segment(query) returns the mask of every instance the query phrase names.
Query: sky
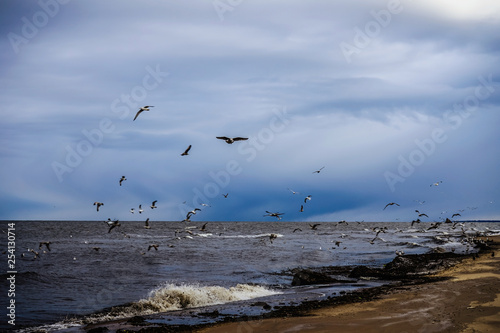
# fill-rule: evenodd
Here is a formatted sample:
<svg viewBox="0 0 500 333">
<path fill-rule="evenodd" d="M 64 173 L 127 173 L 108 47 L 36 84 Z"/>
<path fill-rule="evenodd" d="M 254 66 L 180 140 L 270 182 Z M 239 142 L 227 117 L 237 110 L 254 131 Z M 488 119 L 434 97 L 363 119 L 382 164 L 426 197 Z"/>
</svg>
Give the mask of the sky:
<svg viewBox="0 0 500 333">
<path fill-rule="evenodd" d="M 265 211 L 284 213 L 281 221 L 411 221 L 419 217 L 415 210 L 428 214 L 422 222 L 440 221 L 459 212 L 462 220 L 500 219 L 500 34 L 500 3 L 494 0 L 306 1 L 221 0 L 197 1 L 83 1 L 53 0 L 25 1 L 5 0 L 0 5 L 0 114 L 0 220 L 124 220 L 181 221 L 193 208 L 201 208 L 191 221 L 278 221 Z M 229 145 L 216 136 L 249 138 Z M 153 106 L 133 119 L 140 106 Z M 180 155 L 191 144 L 189 156 Z M 104 203 L 97 212 L 95 201 Z M 158 208 L 149 208 L 154 199 Z M 128 179 L 119 186 L 122 175 Z M 138 213 L 140 203 L 145 212 Z"/>
</svg>

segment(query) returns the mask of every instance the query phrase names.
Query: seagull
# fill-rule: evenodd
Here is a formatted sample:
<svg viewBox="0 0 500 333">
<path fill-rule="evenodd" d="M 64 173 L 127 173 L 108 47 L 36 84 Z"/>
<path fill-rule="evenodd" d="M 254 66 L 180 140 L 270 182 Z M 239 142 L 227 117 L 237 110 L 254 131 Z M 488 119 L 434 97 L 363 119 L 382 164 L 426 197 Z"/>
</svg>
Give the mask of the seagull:
<svg viewBox="0 0 500 333">
<path fill-rule="evenodd" d="M 338 248 L 342 242 L 340 241 L 336 241 L 335 244 Z"/>
<path fill-rule="evenodd" d="M 183 156 L 189 155 L 188 153 L 192 146 L 193 145 L 189 145 L 187 149 L 180 155 Z"/>
<path fill-rule="evenodd" d="M 415 223 L 420 223 L 421 222 L 420 219 L 416 219 L 418 220 L 413 220 L 411 224 L 412 227 Z"/>
<path fill-rule="evenodd" d="M 151 248 L 153 248 L 157 251 L 158 250 L 158 246 L 160 245 L 157 244 L 151 244 L 150 246 L 149 244 L 148 250 L 149 252 Z"/>
<path fill-rule="evenodd" d="M 205 207 L 212 207 L 208 204 L 202 203 L 201 205 Z"/>
<path fill-rule="evenodd" d="M 293 193 L 291 194 L 300 194 L 300 192 L 293 191 L 293 190 L 289 188 L 287 189 Z"/>
<path fill-rule="evenodd" d="M 426 230 L 437 229 L 442 222 L 437 222 L 435 223 L 434 223 Z"/>
<path fill-rule="evenodd" d="M 229 193 L 225 194 L 223 194 L 221 195 L 225 197 L 223 198 L 227 198 Z"/>
<path fill-rule="evenodd" d="M 436 182 L 430 185 L 430 187 L 435 186 L 439 186 L 441 182 L 442 184 L 442 181 L 441 181 L 437 182 Z"/>
<path fill-rule="evenodd" d="M 142 106 L 136 114 L 133 120 L 135 121 L 136 119 L 139 115 L 141 113 L 144 111 L 148 111 L 151 109 L 148 109 L 155 106 L 144 106 L 143 108 Z"/>
<path fill-rule="evenodd" d="M 130 213 L 134 214 L 135 212 L 134 208 L 131 208 L 130 211 Z"/>
<path fill-rule="evenodd" d="M 419 213 L 418 217 L 420 217 L 424 216 L 428 218 L 428 215 L 424 213 Z"/>
<path fill-rule="evenodd" d="M 49 252 L 50 250 L 51 252 L 49 245 L 51 244 L 50 240 L 49 242 L 40 242 L 39 245 L 39 249 L 41 249 L 44 244 Z"/>
<path fill-rule="evenodd" d="M 151 207 L 151 209 L 157 208 L 157 206 L 155 205 L 157 201 L 156 199 L 155 201 L 153 201 L 150 207 Z"/>
<path fill-rule="evenodd" d="M 116 226 L 120 226 L 119 220 L 111 221 L 111 220 L 109 217 L 107 222 L 106 220 L 105 222 L 109 227 L 108 233 L 110 233 L 112 229 L 116 227 Z"/>
<path fill-rule="evenodd" d="M 105 205 L 103 203 L 99 202 L 94 202 L 94 204 L 92 205 L 97 206 L 97 211 L 99 211 L 100 206 Z"/>
<path fill-rule="evenodd" d="M 191 216 L 196 214 L 197 211 L 201 211 L 201 209 L 197 208 L 196 208 L 191 211 L 187 213 L 186 217 L 186 221 L 189 221 Z"/>
<path fill-rule="evenodd" d="M 235 142 L 235 141 L 239 141 L 248 140 L 248 138 L 238 137 L 231 138 L 223 136 L 224 137 L 215 137 L 218 139 L 224 140 L 226 143 L 231 144 Z"/>
<path fill-rule="evenodd" d="M 457 213 L 456 213 L 452 215 L 452 219 L 453 218 L 456 216 L 461 216 L 461 214 Z"/>
<path fill-rule="evenodd" d="M 302 206 L 301 204 L 300 212 L 303 212 L 304 210 L 303 204 Z"/>
<path fill-rule="evenodd" d="M 295 228 L 293 231 L 294 234 L 296 231 L 301 231 L 303 230 L 299 228 Z"/>
<path fill-rule="evenodd" d="M 304 199 L 304 203 L 307 203 L 308 200 L 311 200 L 311 197 L 313 196 L 309 195 Z"/>
<path fill-rule="evenodd" d="M 270 216 L 275 217 L 279 220 L 281 220 L 281 216 L 279 216 L 285 214 L 283 213 L 277 213 L 279 212 L 274 213 L 267 211 L 265 212 L 268 214 L 262 216 Z"/>
<path fill-rule="evenodd" d="M 145 224 L 144 228 L 146 229 L 150 229 L 149 222 L 149 218 L 147 218 L 145 222 Z"/>
<path fill-rule="evenodd" d="M 140 203 L 139 208 L 139 213 L 142 214 L 142 213 L 144 210 L 143 211 L 142 206 Z"/>
<path fill-rule="evenodd" d="M 201 231 L 205 231 L 206 230 L 206 226 L 208 222 L 207 222 L 204 224 L 203 225 L 199 230 Z"/>
<path fill-rule="evenodd" d="M 309 224 L 310 228 L 313 230 L 317 230 L 317 227 L 321 224 Z"/>
<path fill-rule="evenodd" d="M 394 202 L 390 202 L 392 203 L 389 203 L 385 206 L 383 210 L 385 210 L 388 206 L 393 205 L 395 205 L 400 206 L 400 205 Z"/>
<path fill-rule="evenodd" d="M 270 238 L 270 242 L 273 243 L 273 240 L 277 238 L 279 236 L 275 235 L 277 234 L 271 233 L 269 237 Z"/>
<path fill-rule="evenodd" d="M 122 186 L 122 182 L 125 180 L 128 180 L 124 177 L 126 176 L 122 176 L 119 181 L 119 185 Z"/>
<path fill-rule="evenodd" d="M 324 166 L 322 167 L 321 168 L 317 170 L 312 172 L 313 173 L 318 173 L 319 174 L 320 173 L 323 168 L 324 170 Z"/>
</svg>

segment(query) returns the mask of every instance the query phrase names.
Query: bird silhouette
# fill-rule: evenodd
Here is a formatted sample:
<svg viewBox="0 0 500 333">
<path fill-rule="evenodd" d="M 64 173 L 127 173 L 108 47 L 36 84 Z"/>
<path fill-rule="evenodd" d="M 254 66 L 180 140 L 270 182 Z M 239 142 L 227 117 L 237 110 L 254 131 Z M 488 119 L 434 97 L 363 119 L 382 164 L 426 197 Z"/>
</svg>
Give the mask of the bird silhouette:
<svg viewBox="0 0 500 333">
<path fill-rule="evenodd" d="M 218 139 L 224 140 L 226 143 L 231 144 L 235 142 L 235 141 L 239 141 L 248 140 L 248 138 L 240 137 L 228 138 L 230 137 L 221 136 L 223 137 L 215 137 Z"/>
<path fill-rule="evenodd" d="M 180 155 L 183 156 L 189 155 L 188 153 L 190 150 L 192 146 L 193 145 L 189 145 L 187 149 Z"/>
<path fill-rule="evenodd" d="M 143 108 L 142 106 L 136 114 L 133 120 L 134 121 L 136 120 L 139 115 L 140 114 L 144 111 L 148 111 L 151 109 L 148 109 L 155 106 L 144 106 Z"/>
</svg>

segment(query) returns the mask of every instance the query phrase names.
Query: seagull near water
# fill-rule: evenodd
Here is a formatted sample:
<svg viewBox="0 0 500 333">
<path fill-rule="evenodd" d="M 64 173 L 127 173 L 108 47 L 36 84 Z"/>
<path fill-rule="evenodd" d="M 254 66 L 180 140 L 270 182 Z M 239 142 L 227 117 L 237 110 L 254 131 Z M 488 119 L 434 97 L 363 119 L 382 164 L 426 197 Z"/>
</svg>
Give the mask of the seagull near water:
<svg viewBox="0 0 500 333">
<path fill-rule="evenodd" d="M 96 206 L 97 206 L 97 211 L 99 211 L 100 206 L 105 205 L 101 202 L 94 202 L 93 205 Z"/>
<path fill-rule="evenodd" d="M 120 226 L 119 220 L 112 221 L 109 217 L 107 222 L 106 220 L 105 222 L 108 226 L 109 228 L 108 233 L 110 233 L 112 229 L 118 226 Z"/>
<path fill-rule="evenodd" d="M 144 106 L 143 108 L 142 106 L 136 114 L 133 120 L 134 121 L 136 120 L 139 115 L 140 114 L 144 111 L 149 111 L 151 107 L 155 107 L 153 106 Z"/>
<path fill-rule="evenodd" d="M 241 141 L 248 140 L 248 138 L 240 137 L 228 138 L 230 137 L 221 136 L 223 137 L 215 137 L 218 139 L 224 140 L 226 143 L 231 144 L 235 142 L 236 141 Z"/>
<path fill-rule="evenodd" d="M 275 217 L 279 220 L 281 220 L 282 217 L 280 216 L 284 214 L 285 213 L 280 213 L 278 212 L 274 213 L 267 211 L 265 212 L 268 214 L 262 216 L 268 216 Z"/>
<path fill-rule="evenodd" d="M 150 208 L 153 209 L 158 208 L 156 205 L 157 200 L 154 200 L 151 205 Z"/>
<path fill-rule="evenodd" d="M 384 210 L 389 206 L 395 205 L 400 206 L 400 205 L 394 202 L 390 202 L 392 203 L 389 203 L 385 206 L 383 210 Z"/>
<path fill-rule="evenodd" d="M 145 222 L 145 224 L 144 228 L 146 229 L 150 229 L 151 228 L 149 224 L 149 218 L 147 218 Z"/>
</svg>

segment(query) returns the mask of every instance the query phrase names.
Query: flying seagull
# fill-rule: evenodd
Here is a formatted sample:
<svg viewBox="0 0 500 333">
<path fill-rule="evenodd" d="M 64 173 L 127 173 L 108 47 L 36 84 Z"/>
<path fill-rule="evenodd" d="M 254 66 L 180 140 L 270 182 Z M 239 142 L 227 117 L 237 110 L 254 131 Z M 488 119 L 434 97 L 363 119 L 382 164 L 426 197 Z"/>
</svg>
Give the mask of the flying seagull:
<svg viewBox="0 0 500 333">
<path fill-rule="evenodd" d="M 224 140 L 226 143 L 231 144 L 235 142 L 236 141 L 248 140 L 248 138 L 238 137 L 231 138 L 223 136 L 221 137 L 215 137 L 218 139 Z"/>
<path fill-rule="evenodd" d="M 319 174 L 320 173 L 323 168 L 324 170 L 324 166 L 322 167 L 321 168 L 317 170 L 312 172 L 313 173 L 318 173 Z"/>
<path fill-rule="evenodd" d="M 112 229 L 118 226 L 120 226 L 119 220 L 111 221 L 111 220 L 109 217 L 107 222 L 106 220 L 105 222 L 109 227 L 108 233 L 110 233 Z"/>
<path fill-rule="evenodd" d="M 157 251 L 158 250 L 158 246 L 160 245 L 157 244 L 151 244 L 150 246 L 149 244 L 148 250 L 149 252 L 151 248 L 153 248 Z"/>
<path fill-rule="evenodd" d="M 50 247 L 51 242 L 50 241 L 48 242 L 40 242 L 39 244 L 39 248 L 40 250 L 43 246 L 44 244 L 49 252 L 50 250 L 51 252 Z"/>
<path fill-rule="evenodd" d="M 262 216 L 268 216 L 275 217 L 279 220 L 281 220 L 282 217 L 280 216 L 284 214 L 285 213 L 280 213 L 278 212 L 274 213 L 267 211 L 265 212 L 268 214 Z"/>
<path fill-rule="evenodd" d="M 395 205 L 400 206 L 400 205 L 394 202 L 390 202 L 392 203 L 389 203 L 385 206 L 383 210 L 384 210 L 389 206 Z"/>
<path fill-rule="evenodd" d="M 456 216 L 461 216 L 461 214 L 457 213 L 456 213 L 452 215 L 452 219 L 453 218 Z"/>
<path fill-rule="evenodd" d="M 304 210 L 303 204 L 302 206 L 301 204 L 300 212 L 303 212 Z"/>
<path fill-rule="evenodd" d="M 309 195 L 304 199 L 304 203 L 307 203 L 308 200 L 311 200 L 312 196 L 310 195 Z"/>
<path fill-rule="evenodd" d="M 141 215 L 144 210 L 142 208 L 142 204 L 140 204 L 139 207 L 139 212 Z"/>
<path fill-rule="evenodd" d="M 310 228 L 313 230 L 317 230 L 317 227 L 321 224 L 309 224 Z"/>
<path fill-rule="evenodd" d="M 300 192 L 293 191 L 293 190 L 289 188 L 287 189 L 293 193 L 291 194 L 300 194 Z"/>
<path fill-rule="evenodd" d="M 128 180 L 124 177 L 126 176 L 122 176 L 120 180 L 119 181 L 119 185 L 122 186 L 122 182 L 125 180 Z"/>
<path fill-rule="evenodd" d="M 225 194 L 221 194 L 225 197 L 223 198 L 227 198 L 229 193 Z"/>
<path fill-rule="evenodd" d="M 156 199 L 155 201 L 153 201 L 151 206 L 149 207 L 152 209 L 157 208 L 157 206 L 155 205 L 157 201 Z"/>
<path fill-rule="evenodd" d="M 144 106 L 143 108 L 142 106 L 136 114 L 133 120 L 135 121 L 136 119 L 139 115 L 141 113 L 144 111 L 148 111 L 151 109 L 148 109 L 155 106 Z"/>
<path fill-rule="evenodd" d="M 103 203 L 99 202 L 94 202 L 94 204 L 92 205 L 97 206 L 97 211 L 99 211 L 100 206 L 105 205 Z"/>
<path fill-rule="evenodd" d="M 149 218 L 147 218 L 145 222 L 145 224 L 144 228 L 146 229 L 150 229 L 149 220 Z"/>
<path fill-rule="evenodd" d="M 439 186 L 441 182 L 442 184 L 442 181 L 441 181 L 437 182 L 436 182 L 430 185 L 430 187 L 435 186 Z"/>
<path fill-rule="evenodd" d="M 135 212 L 134 208 L 131 208 L 130 211 L 130 213 L 134 214 Z"/>
<path fill-rule="evenodd" d="M 188 153 L 192 146 L 193 145 L 189 145 L 187 149 L 180 155 L 183 156 L 189 155 Z"/>
<path fill-rule="evenodd" d="M 275 235 L 277 234 L 271 233 L 269 237 L 270 238 L 270 242 L 273 243 L 273 240 L 277 238 L 279 236 Z"/>
<path fill-rule="evenodd" d="M 191 211 L 187 213 L 186 217 L 186 221 L 190 221 L 190 217 L 193 215 L 195 215 L 197 211 L 201 211 L 201 209 L 197 208 L 196 208 Z"/>
<path fill-rule="evenodd" d="M 206 231 L 206 226 L 208 222 L 207 222 L 204 224 L 203 225 L 199 230 L 202 231 Z"/>
</svg>

